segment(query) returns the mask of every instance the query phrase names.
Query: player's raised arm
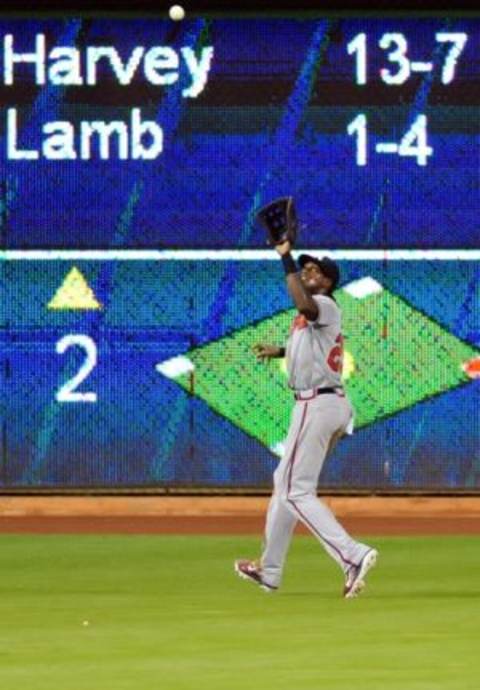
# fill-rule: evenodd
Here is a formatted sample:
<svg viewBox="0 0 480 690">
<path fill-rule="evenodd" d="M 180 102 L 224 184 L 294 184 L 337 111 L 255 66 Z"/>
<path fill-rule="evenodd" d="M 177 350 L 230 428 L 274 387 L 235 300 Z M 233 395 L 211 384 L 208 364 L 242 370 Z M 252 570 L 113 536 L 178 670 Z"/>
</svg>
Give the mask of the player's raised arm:
<svg viewBox="0 0 480 690">
<path fill-rule="evenodd" d="M 313 321 L 319 316 L 319 310 L 317 304 L 303 285 L 294 260 L 290 253 L 291 248 L 295 245 L 298 229 L 298 224 L 293 196 L 278 198 L 265 206 L 257 212 L 257 220 L 266 228 L 268 242 L 280 254 L 286 275 L 288 288 L 296 307 L 308 320 Z"/>
<path fill-rule="evenodd" d="M 280 254 L 286 275 L 287 285 L 295 305 L 300 313 L 301 313 L 310 321 L 315 321 L 319 315 L 319 309 L 317 304 L 313 297 L 305 288 L 301 280 L 296 263 L 290 253 L 291 246 L 288 241 L 275 246 L 276 251 Z"/>
<path fill-rule="evenodd" d="M 257 214 L 257 218 L 267 231 L 267 243 L 274 247 L 281 257 L 286 276 L 289 291 L 298 310 L 310 322 L 316 321 L 321 315 L 318 300 L 314 299 L 314 295 L 326 295 L 333 299 L 332 294 L 338 283 L 339 277 L 339 270 L 334 261 L 325 256 L 321 260 L 306 254 L 299 256 L 300 272 L 290 252 L 296 241 L 298 234 L 298 222 L 292 196 L 277 199 L 263 207 Z"/>
</svg>

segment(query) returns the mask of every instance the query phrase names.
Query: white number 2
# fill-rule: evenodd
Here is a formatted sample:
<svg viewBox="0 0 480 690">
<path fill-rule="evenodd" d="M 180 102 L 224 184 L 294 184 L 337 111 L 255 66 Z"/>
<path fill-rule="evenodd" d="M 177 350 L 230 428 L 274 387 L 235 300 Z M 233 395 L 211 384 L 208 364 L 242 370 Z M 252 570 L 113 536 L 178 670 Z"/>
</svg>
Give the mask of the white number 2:
<svg viewBox="0 0 480 690">
<path fill-rule="evenodd" d="M 76 389 L 88 376 L 97 364 L 97 348 L 93 339 L 88 336 L 81 334 L 68 334 L 60 339 L 56 344 L 56 352 L 63 355 L 69 347 L 76 345 L 81 347 L 85 350 L 86 358 L 75 376 L 67 381 L 58 391 L 56 395 L 57 402 L 97 402 L 97 394 L 93 392 L 79 392 Z"/>
</svg>

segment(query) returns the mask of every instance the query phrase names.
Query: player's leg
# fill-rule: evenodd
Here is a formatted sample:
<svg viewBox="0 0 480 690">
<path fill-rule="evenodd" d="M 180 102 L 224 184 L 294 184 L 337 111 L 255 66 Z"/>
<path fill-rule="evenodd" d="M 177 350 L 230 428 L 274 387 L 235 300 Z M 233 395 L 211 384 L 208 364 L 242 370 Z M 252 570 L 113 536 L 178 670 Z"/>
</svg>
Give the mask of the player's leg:
<svg viewBox="0 0 480 690">
<path fill-rule="evenodd" d="M 261 561 L 262 579 L 269 584 L 278 588 L 281 583 L 284 565 L 295 526 L 298 520 L 294 515 L 286 506 L 279 493 L 274 492 L 271 498 L 267 514 L 265 529 L 264 546 Z"/>
<path fill-rule="evenodd" d="M 260 562 L 243 560 L 236 561 L 235 568 L 238 574 L 260 584 L 265 584 L 269 587 L 278 588 L 281 582 L 284 565 L 294 529 L 298 519 L 288 508 L 282 498 L 282 494 L 285 494 L 288 465 L 289 459 L 294 452 L 302 426 L 302 410 L 296 405 L 292 412 L 292 417 L 282 459 L 274 473 L 274 490 L 269 503 L 266 519 L 263 550 Z"/>
<path fill-rule="evenodd" d="M 235 569 L 238 574 L 246 579 L 250 579 L 268 590 L 278 589 L 281 583 L 284 565 L 294 529 L 298 520 L 281 499 L 279 495 L 275 490 L 271 497 L 266 518 L 263 549 L 260 561 L 239 560 L 235 561 Z"/>
<path fill-rule="evenodd" d="M 299 405 L 295 405 L 292 412 L 290 427 L 286 441 L 282 459 L 274 473 L 274 491 L 271 498 L 267 514 L 265 530 L 264 547 L 261 559 L 263 577 L 268 582 L 278 587 L 281 582 L 284 565 L 294 529 L 298 519 L 285 503 L 284 497 L 287 491 L 288 479 L 288 471 L 290 459 L 295 452 L 303 432 L 306 417 L 305 410 Z"/>
<path fill-rule="evenodd" d="M 347 578 L 354 568 L 359 568 L 365 556 L 371 551 L 370 547 L 353 539 L 337 520 L 332 512 L 317 496 L 317 487 L 319 474 L 331 445 L 332 439 L 339 435 L 347 425 L 350 415 L 349 403 L 343 399 L 319 396 L 311 402 L 301 404 L 310 406 L 305 418 L 300 440 L 288 464 L 287 473 L 288 479 L 285 503 L 295 516 L 302 521 L 319 540 L 329 554 L 341 567 Z"/>
</svg>

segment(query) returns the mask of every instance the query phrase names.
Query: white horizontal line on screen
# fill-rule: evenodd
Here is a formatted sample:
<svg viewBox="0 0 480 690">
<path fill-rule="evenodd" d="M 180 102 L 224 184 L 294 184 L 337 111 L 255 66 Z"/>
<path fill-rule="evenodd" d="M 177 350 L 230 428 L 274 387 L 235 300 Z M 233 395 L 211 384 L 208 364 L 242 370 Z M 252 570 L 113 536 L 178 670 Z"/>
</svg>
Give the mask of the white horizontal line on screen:
<svg viewBox="0 0 480 690">
<path fill-rule="evenodd" d="M 263 261 L 278 260 L 278 254 L 272 249 L 226 249 L 222 250 L 200 249 L 155 250 L 151 249 L 107 249 L 103 250 L 87 249 L 59 249 L 45 250 L 0 250 L 0 260 L 13 261 L 127 261 Z M 335 260 L 358 261 L 480 261 L 480 249 L 429 249 L 425 250 L 413 249 L 341 249 L 337 250 L 323 249 L 300 249 L 294 248 L 294 257 L 304 253 L 317 257 L 328 256 Z"/>
</svg>

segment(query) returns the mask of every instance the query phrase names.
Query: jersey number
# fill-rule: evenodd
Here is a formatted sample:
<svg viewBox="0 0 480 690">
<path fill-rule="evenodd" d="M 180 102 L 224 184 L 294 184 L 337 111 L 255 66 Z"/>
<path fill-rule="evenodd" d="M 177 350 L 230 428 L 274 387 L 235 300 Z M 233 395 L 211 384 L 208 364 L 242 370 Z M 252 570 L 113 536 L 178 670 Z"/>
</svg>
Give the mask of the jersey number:
<svg viewBox="0 0 480 690">
<path fill-rule="evenodd" d="M 343 369 L 343 347 L 344 341 L 343 337 L 340 333 L 335 340 L 336 345 L 332 348 L 329 354 L 327 359 L 327 363 L 333 371 L 341 374 Z"/>
</svg>

